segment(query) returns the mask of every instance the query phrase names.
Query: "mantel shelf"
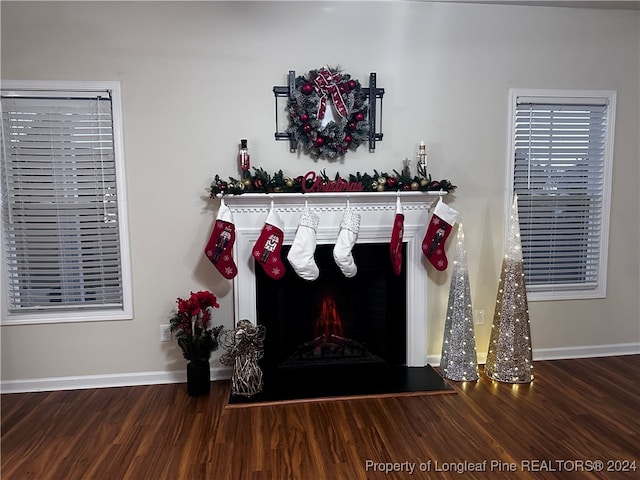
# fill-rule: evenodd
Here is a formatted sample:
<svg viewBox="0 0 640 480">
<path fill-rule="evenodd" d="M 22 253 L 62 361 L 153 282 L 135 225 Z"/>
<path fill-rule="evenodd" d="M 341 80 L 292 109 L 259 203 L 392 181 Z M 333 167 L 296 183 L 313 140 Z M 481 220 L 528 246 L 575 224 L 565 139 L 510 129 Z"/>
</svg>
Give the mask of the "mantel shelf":
<svg viewBox="0 0 640 480">
<path fill-rule="evenodd" d="M 438 191 L 395 191 L 375 192 L 371 191 L 365 192 L 360 191 L 348 192 L 323 192 L 301 193 L 248 193 L 240 195 L 217 195 L 218 198 L 224 198 L 226 203 L 242 203 L 244 201 L 288 199 L 301 200 L 314 198 L 314 200 L 331 199 L 352 199 L 375 198 L 384 199 L 384 201 L 388 201 L 397 197 L 404 198 L 418 198 L 428 196 L 440 197 L 449 194 L 443 190 Z"/>
</svg>

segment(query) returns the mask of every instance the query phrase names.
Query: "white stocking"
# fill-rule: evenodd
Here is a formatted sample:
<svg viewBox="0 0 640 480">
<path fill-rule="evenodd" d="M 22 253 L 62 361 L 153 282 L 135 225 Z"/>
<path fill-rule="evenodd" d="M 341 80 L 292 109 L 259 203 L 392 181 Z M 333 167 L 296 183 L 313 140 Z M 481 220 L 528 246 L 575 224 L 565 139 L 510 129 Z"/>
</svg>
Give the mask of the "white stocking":
<svg viewBox="0 0 640 480">
<path fill-rule="evenodd" d="M 355 276 L 357 272 L 357 267 L 353 258 L 352 251 L 355 244 L 360 227 L 360 214 L 349 208 L 347 208 L 344 213 L 340 226 L 340 231 L 335 245 L 333 251 L 333 256 L 336 263 L 346 278 L 350 278 Z"/>
<path fill-rule="evenodd" d="M 302 213 L 297 231 L 292 245 L 287 257 L 288 260 L 294 270 L 302 279 L 312 281 L 317 279 L 319 275 L 319 269 L 315 262 L 314 255 L 316 247 L 316 231 L 319 221 L 319 217 L 309 209 L 305 208 Z"/>
</svg>

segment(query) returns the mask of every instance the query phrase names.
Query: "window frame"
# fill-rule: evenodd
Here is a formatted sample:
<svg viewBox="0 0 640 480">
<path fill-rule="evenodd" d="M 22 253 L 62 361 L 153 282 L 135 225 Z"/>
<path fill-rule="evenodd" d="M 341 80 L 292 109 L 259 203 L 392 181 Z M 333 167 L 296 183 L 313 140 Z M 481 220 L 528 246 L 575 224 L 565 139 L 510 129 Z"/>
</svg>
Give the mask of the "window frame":
<svg viewBox="0 0 640 480">
<path fill-rule="evenodd" d="M 7 275 L 4 254 L 3 235 L 0 235 L 1 292 L 0 299 L 1 325 L 47 324 L 52 323 L 86 322 L 120 320 L 133 320 L 132 274 L 127 206 L 127 192 L 125 164 L 122 104 L 120 82 L 116 81 L 43 81 L 21 80 L 1 80 L 2 90 L 63 92 L 68 91 L 104 92 L 109 91 L 111 98 L 113 133 L 113 148 L 116 178 L 118 223 L 119 233 L 122 292 L 122 309 L 107 309 L 99 307 L 57 310 L 45 308 L 36 311 L 12 312 L 8 309 Z"/>
<path fill-rule="evenodd" d="M 570 104 L 587 103 L 591 101 L 603 101 L 607 103 L 606 123 L 606 136 L 604 141 L 601 222 L 599 236 L 599 250 L 597 278 L 595 287 L 591 289 L 577 288 L 550 284 L 534 285 L 527 284 L 527 297 L 531 301 L 568 300 L 606 298 L 606 292 L 609 230 L 612 173 L 616 107 L 616 90 L 538 89 L 513 88 L 509 89 L 509 117 L 507 145 L 507 181 L 505 201 L 505 226 L 509 225 L 510 212 L 515 190 L 515 148 L 516 110 L 518 98 L 526 97 L 536 103 L 561 103 Z M 505 227 L 505 243 L 509 228 Z"/>
</svg>

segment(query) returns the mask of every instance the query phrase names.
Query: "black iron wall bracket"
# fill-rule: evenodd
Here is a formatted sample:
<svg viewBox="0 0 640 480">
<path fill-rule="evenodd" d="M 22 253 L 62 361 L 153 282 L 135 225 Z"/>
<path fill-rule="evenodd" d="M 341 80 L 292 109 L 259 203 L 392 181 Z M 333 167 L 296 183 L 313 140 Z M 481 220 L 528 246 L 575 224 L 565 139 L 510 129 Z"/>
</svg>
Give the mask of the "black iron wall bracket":
<svg viewBox="0 0 640 480">
<path fill-rule="evenodd" d="M 369 83 L 368 87 L 363 87 L 362 91 L 364 92 L 368 101 L 369 139 L 369 152 L 375 151 L 376 141 L 382 141 L 383 137 L 382 128 L 382 101 L 384 94 L 384 88 L 378 88 L 376 84 L 376 72 L 369 73 Z M 288 74 L 288 86 L 274 86 L 273 89 L 275 101 L 275 119 L 276 125 L 275 140 L 287 140 L 290 144 L 290 151 L 294 153 L 297 149 L 297 142 L 291 133 L 279 132 L 278 113 L 278 98 L 291 98 L 295 89 L 295 70 L 290 70 Z"/>
</svg>

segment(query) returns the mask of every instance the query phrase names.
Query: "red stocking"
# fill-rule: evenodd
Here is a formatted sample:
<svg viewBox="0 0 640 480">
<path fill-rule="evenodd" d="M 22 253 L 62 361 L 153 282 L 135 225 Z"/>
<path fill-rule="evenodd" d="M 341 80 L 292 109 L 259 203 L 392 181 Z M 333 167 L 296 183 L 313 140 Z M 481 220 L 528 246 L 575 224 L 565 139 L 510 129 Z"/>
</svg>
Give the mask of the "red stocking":
<svg viewBox="0 0 640 480">
<path fill-rule="evenodd" d="M 399 196 L 397 199 L 397 207 L 392 232 L 390 246 L 390 256 L 393 269 L 395 275 L 399 276 L 402 268 L 402 249 L 404 225 L 404 216 Z"/>
<path fill-rule="evenodd" d="M 255 259 L 256 263 L 260 265 L 268 276 L 275 280 L 282 278 L 286 272 L 282 259 L 280 254 L 283 242 L 283 237 L 284 223 L 273 207 L 269 213 L 264 225 L 261 233 L 253 248 L 252 254 Z"/>
<path fill-rule="evenodd" d="M 446 269 L 448 265 L 448 261 L 444 249 L 444 244 L 453 226 L 456 222 L 459 215 L 457 211 L 445 204 L 440 198 L 435 208 L 425 236 L 422 245 L 423 253 L 436 269 L 442 271 Z"/>
<path fill-rule="evenodd" d="M 235 227 L 233 221 L 232 214 L 228 206 L 221 199 L 221 204 L 217 216 L 212 233 L 205 249 L 205 254 L 223 276 L 228 279 L 234 278 L 237 274 L 237 267 L 233 259 L 233 255 L 232 251 L 235 240 Z"/>
</svg>

